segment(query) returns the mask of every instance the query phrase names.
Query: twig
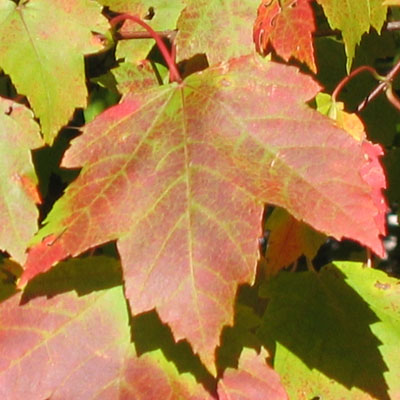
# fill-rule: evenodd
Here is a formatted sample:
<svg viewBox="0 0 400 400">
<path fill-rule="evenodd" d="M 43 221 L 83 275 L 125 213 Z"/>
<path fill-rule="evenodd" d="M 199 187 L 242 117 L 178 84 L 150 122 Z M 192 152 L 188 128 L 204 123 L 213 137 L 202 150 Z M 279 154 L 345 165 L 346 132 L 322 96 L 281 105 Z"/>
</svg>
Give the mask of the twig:
<svg viewBox="0 0 400 400">
<path fill-rule="evenodd" d="M 393 93 L 392 86 L 393 85 L 389 84 L 385 92 L 388 100 L 389 100 L 394 107 L 398 110 L 400 110 L 400 101 L 397 96 Z"/>
<path fill-rule="evenodd" d="M 392 22 L 387 22 L 387 23 L 384 27 L 385 30 L 390 31 L 395 31 L 400 30 L 400 21 L 390 21 Z"/>
<path fill-rule="evenodd" d="M 170 71 L 170 77 L 171 81 L 182 83 L 182 79 L 176 65 L 175 61 L 168 50 L 161 37 L 146 23 L 138 17 L 133 15 L 127 14 L 121 14 L 111 19 L 110 24 L 113 26 L 117 25 L 120 22 L 127 20 L 131 20 L 140 25 L 147 31 L 156 42 L 158 47 L 164 58 L 167 64 Z"/>
<path fill-rule="evenodd" d="M 367 259 L 365 265 L 365 267 L 369 268 L 373 268 L 373 256 L 370 249 L 368 248 L 366 248 L 366 255 Z"/>
<path fill-rule="evenodd" d="M 125 32 L 127 33 L 117 32 L 115 37 L 119 40 L 140 39 L 149 39 L 154 37 L 148 32 L 146 31 L 136 31 L 134 32 Z M 168 39 L 169 41 L 173 42 L 176 36 L 177 32 L 177 30 L 167 30 L 163 31 L 155 31 L 160 37 L 164 39 Z"/>
<path fill-rule="evenodd" d="M 386 79 L 377 74 L 377 73 L 375 69 L 369 66 L 360 66 L 354 70 L 347 76 L 342 79 L 336 87 L 333 93 L 332 94 L 332 99 L 335 103 L 340 92 L 347 83 L 355 76 L 364 71 L 368 71 L 369 72 L 373 75 L 375 79 L 380 80 Z"/>
<path fill-rule="evenodd" d="M 395 104 L 390 97 L 392 95 L 393 99 L 395 96 L 392 91 L 388 94 L 388 89 L 391 88 L 391 84 L 393 80 L 400 71 L 400 59 L 392 69 L 382 80 L 379 84 L 360 104 L 357 108 L 357 111 L 360 112 L 375 98 L 382 92 L 386 91 L 388 98 L 397 109 L 399 107 Z"/>
<path fill-rule="evenodd" d="M 306 260 L 307 268 L 308 270 L 315 273 L 317 272 L 312 262 L 312 260 L 311 260 L 307 257 L 306 256 Z"/>
<path fill-rule="evenodd" d="M 341 35 L 341 31 L 336 29 L 335 30 L 327 28 L 328 29 L 320 29 L 313 32 L 313 36 L 315 37 L 319 37 L 336 36 Z M 382 27 L 382 31 L 387 31 L 391 32 L 392 31 L 396 31 L 400 30 L 400 21 L 391 21 L 387 23 Z"/>
</svg>

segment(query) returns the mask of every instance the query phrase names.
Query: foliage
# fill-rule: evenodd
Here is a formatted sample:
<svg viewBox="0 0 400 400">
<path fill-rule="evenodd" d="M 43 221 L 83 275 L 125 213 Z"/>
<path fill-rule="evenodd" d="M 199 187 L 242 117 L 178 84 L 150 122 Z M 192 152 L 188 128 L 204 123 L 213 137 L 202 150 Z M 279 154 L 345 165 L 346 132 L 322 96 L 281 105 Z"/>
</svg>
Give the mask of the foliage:
<svg viewBox="0 0 400 400">
<path fill-rule="evenodd" d="M 399 282 L 395 255 L 387 244 L 397 238 L 391 224 L 387 235 L 386 214 L 395 215 L 400 197 L 397 183 L 400 158 L 398 134 L 400 102 L 396 94 L 396 76 L 400 70 L 397 2 L 378 0 L 262 0 L 259 5 L 251 1 L 183 0 L 0 0 L 0 121 L 2 128 L 0 226 L 0 398 L 5 399 L 217 399 L 221 400 L 294 399 L 400 399 L 400 358 L 396 349 L 400 339 Z"/>
</svg>

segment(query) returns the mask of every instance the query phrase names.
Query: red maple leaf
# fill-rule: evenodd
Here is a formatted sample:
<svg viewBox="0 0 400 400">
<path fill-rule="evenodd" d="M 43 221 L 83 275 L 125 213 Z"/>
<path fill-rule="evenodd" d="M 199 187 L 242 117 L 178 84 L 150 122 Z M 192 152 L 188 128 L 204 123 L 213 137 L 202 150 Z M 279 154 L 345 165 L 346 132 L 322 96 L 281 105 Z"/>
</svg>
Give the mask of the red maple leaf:
<svg viewBox="0 0 400 400">
<path fill-rule="evenodd" d="M 306 63 L 313 72 L 316 72 L 312 35 L 315 29 L 315 25 L 313 13 L 309 0 L 263 0 L 258 9 L 258 14 L 254 25 L 253 36 L 257 51 L 264 54 L 269 52 L 271 46 L 274 48 L 277 54 L 287 61 L 293 56 L 299 60 Z"/>
<path fill-rule="evenodd" d="M 314 81 L 294 68 L 262 60 L 257 56 L 245 56 L 190 76 L 183 82 L 128 93 L 120 104 L 109 109 L 86 126 L 82 135 L 75 139 L 63 160 L 63 166 L 71 168 L 83 166 L 81 173 L 55 205 L 36 240 L 52 235 L 58 239 L 50 246 L 44 246 L 40 259 L 35 254 L 38 244 L 31 249 L 20 285 L 68 255 L 76 256 L 89 248 L 116 239 L 122 262 L 126 292 L 134 315 L 156 308 L 162 320 L 169 324 L 176 340 L 186 338 L 212 371 L 222 327 L 233 323 L 233 305 L 238 284 L 252 282 L 255 275 L 264 202 L 283 206 L 297 218 L 336 238 L 349 237 L 358 240 L 380 254 L 383 248 L 379 236 L 382 232 L 371 215 L 378 214 L 373 190 L 360 173 L 366 162 L 361 144 L 337 126 L 335 122 L 305 105 L 320 89 Z"/>
</svg>

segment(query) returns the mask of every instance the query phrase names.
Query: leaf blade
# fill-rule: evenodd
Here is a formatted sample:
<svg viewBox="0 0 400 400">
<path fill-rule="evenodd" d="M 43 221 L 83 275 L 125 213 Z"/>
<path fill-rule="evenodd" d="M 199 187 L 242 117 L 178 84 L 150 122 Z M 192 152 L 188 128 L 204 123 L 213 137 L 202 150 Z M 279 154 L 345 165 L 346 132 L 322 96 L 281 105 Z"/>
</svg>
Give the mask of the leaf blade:
<svg viewBox="0 0 400 400">
<path fill-rule="evenodd" d="M 34 0 L 18 5 L 9 0 L 2 0 L 0 6 L 0 50 L 2 54 L 0 65 L 11 78 L 18 91 L 27 96 L 36 116 L 40 119 L 42 130 L 47 143 L 51 144 L 59 129 L 69 121 L 75 108 L 86 106 L 87 92 L 85 82 L 83 55 L 100 50 L 99 46 L 92 43 L 92 30 L 104 32 L 107 28 L 106 20 L 101 14 L 100 6 L 94 2 L 86 0 L 74 0 L 68 4 L 60 0 L 51 1 L 45 0 Z M 65 85 L 71 90 L 66 92 Z M 21 54 L 25 61 L 21 63 Z"/>
<path fill-rule="evenodd" d="M 311 79 L 292 68 L 264 61 L 257 57 L 246 56 L 191 76 L 182 84 L 173 84 L 127 95 L 120 105 L 111 108 L 87 125 L 85 133 L 74 141 L 62 162 L 65 167 L 83 166 L 81 174 L 56 204 L 36 240 L 52 235 L 59 238 L 46 252 L 51 262 L 38 262 L 33 255 L 29 257 L 20 285 L 39 271 L 46 271 L 56 260 L 111 240 L 116 240 L 122 260 L 128 295 L 134 314 L 156 308 L 162 320 L 170 325 L 176 340 L 186 338 L 211 371 L 214 367 L 214 349 L 219 344 L 221 327 L 233 323 L 233 304 L 237 285 L 254 281 L 264 202 L 280 204 L 299 218 L 332 235 L 352 237 L 380 252 L 382 247 L 379 228 L 372 217 L 377 211 L 369 187 L 358 172 L 366 164 L 361 145 L 340 129 L 330 120 L 304 105 L 319 89 Z"/>
<path fill-rule="evenodd" d="M 0 218 L 1 222 L 0 235 L 0 247 L 9 253 L 13 258 L 21 263 L 25 262 L 26 256 L 25 252 L 30 241 L 38 228 L 37 222 L 39 214 L 35 204 L 40 203 L 40 197 L 37 188 L 37 178 L 31 156 L 30 150 L 40 147 L 44 144 L 40 136 L 39 127 L 33 118 L 33 114 L 23 105 L 4 99 L 0 99 L 0 122 L 2 129 L 0 133 L 1 177 L 1 183 Z"/>
<path fill-rule="evenodd" d="M 315 30 L 315 25 L 313 13 L 309 0 L 287 0 L 282 2 L 282 7 L 277 1 L 263 0 L 258 9 L 257 19 L 254 24 L 253 37 L 258 52 L 267 53 L 270 44 L 275 50 L 285 61 L 289 61 L 292 56 L 307 64 L 311 71 L 316 72 L 312 35 Z"/>
<path fill-rule="evenodd" d="M 386 18 L 387 8 L 382 2 L 382 0 L 354 0 L 343 2 L 338 2 L 330 0 L 316 0 L 323 8 L 325 14 L 332 29 L 338 29 L 342 31 L 343 38 L 347 57 L 347 71 L 350 71 L 355 52 L 355 48 L 360 41 L 363 34 L 369 31 L 371 26 L 375 28 L 379 33 Z"/>
</svg>

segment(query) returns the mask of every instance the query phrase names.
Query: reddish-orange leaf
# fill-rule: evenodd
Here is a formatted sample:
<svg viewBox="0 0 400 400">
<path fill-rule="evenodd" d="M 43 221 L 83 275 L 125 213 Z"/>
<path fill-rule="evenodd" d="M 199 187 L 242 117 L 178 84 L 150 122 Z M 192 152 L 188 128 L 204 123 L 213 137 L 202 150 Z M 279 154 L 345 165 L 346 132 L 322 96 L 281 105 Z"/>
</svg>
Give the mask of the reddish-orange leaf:
<svg viewBox="0 0 400 400">
<path fill-rule="evenodd" d="M 372 189 L 371 197 L 375 205 L 378 212 L 375 216 L 375 221 L 377 226 L 381 231 L 385 231 L 386 215 L 388 211 L 388 207 L 384 197 L 382 195 L 382 190 L 386 188 L 386 180 L 384 171 L 378 159 L 384 154 L 382 147 L 378 144 L 373 144 L 365 140 L 362 143 L 362 147 L 364 151 L 364 157 L 366 158 L 366 162 L 360 172 L 362 177 L 365 181 Z"/>
<path fill-rule="evenodd" d="M 26 175 L 21 175 L 17 173 L 12 176 L 15 183 L 21 186 L 21 187 L 28 197 L 36 204 L 41 204 L 41 197 L 37 187 L 37 183 L 31 179 L 31 178 Z"/>
<path fill-rule="evenodd" d="M 61 237 L 62 233 L 58 236 L 52 234 L 48 236 L 40 243 L 30 249 L 29 256 L 25 265 L 25 271 L 19 281 L 19 284 L 21 288 L 32 278 L 46 270 L 42 266 L 50 266 L 55 264 L 66 256 L 64 247 L 58 239 Z"/>
<path fill-rule="evenodd" d="M 15 295 L 0 304 L 0 398 L 6 400 L 33 400 L 56 399 L 84 400 L 89 399 L 104 400 L 127 399 L 154 400 L 170 399 L 205 400 L 212 398 L 190 374 L 179 374 L 173 363 L 167 361 L 159 349 L 138 357 L 132 342 L 127 306 L 120 280 L 120 262 L 106 257 L 89 257 L 84 259 L 70 260 L 47 276 L 41 278 L 27 288 L 27 293 Z M 5 290 L 4 284 L 0 281 L 0 290 Z M 76 289 L 79 294 L 75 293 L 72 288 Z"/>
<path fill-rule="evenodd" d="M 267 351 L 263 349 L 259 355 L 253 350 L 244 348 L 240 357 L 238 369 L 229 369 L 225 371 L 223 378 L 219 381 L 218 388 L 219 400 L 289 400 L 286 392 L 281 383 L 279 376 L 267 363 L 266 359 L 268 355 Z"/>
<path fill-rule="evenodd" d="M 313 13 L 309 0 L 262 0 L 261 4 L 258 9 L 258 14 L 254 25 L 253 36 L 257 51 L 264 54 L 270 51 L 270 46 L 274 48 L 277 54 L 287 61 L 292 57 L 306 63 L 311 70 L 316 72 L 312 34 L 315 29 L 315 25 Z"/>
<path fill-rule="evenodd" d="M 281 269 L 291 264 L 304 254 L 309 259 L 314 258 L 319 248 L 327 238 L 320 233 L 315 231 L 306 224 L 294 218 L 285 210 L 278 208 L 273 211 L 266 224 L 266 229 L 270 231 L 268 239 L 268 245 L 266 253 L 267 269 L 268 274 L 276 274 Z"/>
<path fill-rule="evenodd" d="M 64 195 L 55 205 L 38 236 L 38 241 L 52 234 L 59 239 L 43 250 L 46 254 L 37 259 L 33 247 L 21 282 L 50 268 L 57 259 L 81 253 L 89 248 L 116 239 L 123 266 L 126 291 L 134 315 L 155 308 L 163 321 L 169 324 L 176 340 L 186 338 L 210 370 L 214 369 L 215 348 L 219 343 L 222 326 L 233 323 L 233 305 L 238 284 L 253 282 L 257 262 L 263 203 L 277 204 L 289 210 L 295 217 L 336 238 L 349 237 L 360 241 L 382 255 L 381 227 L 376 225 L 375 217 L 379 214 L 371 186 L 359 175 L 367 162 L 361 145 L 329 119 L 305 105 L 320 89 L 314 81 L 294 68 L 266 61 L 257 56 L 245 56 L 189 76 L 181 85 L 176 83 L 128 94 L 120 104 L 106 111 L 86 126 L 83 134 L 74 140 L 63 161 L 63 166 L 71 168 L 83 166 L 80 176 L 67 189 Z"/>
</svg>

